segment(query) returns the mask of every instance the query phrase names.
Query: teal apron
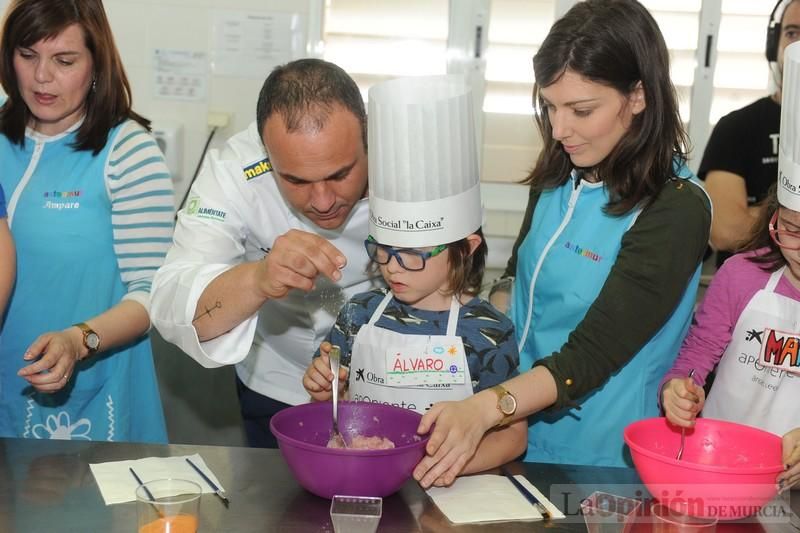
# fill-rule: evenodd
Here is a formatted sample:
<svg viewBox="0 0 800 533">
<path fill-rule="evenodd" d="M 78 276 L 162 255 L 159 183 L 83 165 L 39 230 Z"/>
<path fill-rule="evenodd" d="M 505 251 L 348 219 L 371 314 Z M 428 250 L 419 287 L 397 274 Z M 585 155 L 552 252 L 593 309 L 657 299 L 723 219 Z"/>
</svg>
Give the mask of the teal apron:
<svg viewBox="0 0 800 533">
<path fill-rule="evenodd" d="M 23 352 L 42 333 L 61 330 L 101 313 L 118 303 L 126 293 L 113 247 L 112 207 L 106 187 L 105 170 L 111 142 L 97 155 L 73 150 L 74 131 L 42 141 L 27 137 L 24 147 L 12 146 L 5 137 L 0 137 L 0 159 L 4 163 L 0 181 L 10 203 L 16 193 L 18 199 L 14 211 L 9 210 L 9 219 L 17 250 L 17 279 L 0 337 L 0 436 L 48 439 L 72 439 L 118 441 L 166 442 L 166 432 L 149 339 L 146 335 L 129 344 L 86 359 L 78 364 L 67 386 L 55 394 L 37 393 L 16 371 L 29 363 L 22 359 Z M 109 141 L 115 138 L 116 128 L 109 133 Z"/>
<path fill-rule="evenodd" d="M 620 217 L 607 215 L 602 210 L 609 200 L 608 192 L 602 183 L 592 184 L 578 179 L 574 172 L 572 178 L 560 187 L 542 192 L 535 209 L 531 228 L 519 249 L 511 313 L 520 347 L 520 372 L 526 371 L 538 360 L 560 350 L 600 292 L 619 253 L 623 236 L 640 215 L 638 208 Z M 623 466 L 630 464 L 623 442 L 623 428 L 631 422 L 659 414 L 656 397 L 658 384 L 674 359 L 690 324 L 700 272 L 699 264 L 677 308 L 667 322 L 633 358 L 598 389 L 577 400 L 582 408 L 542 412 L 530 417 L 526 461 L 588 465 Z M 691 176 L 688 169 L 682 168 L 681 175 Z M 529 303 L 533 312 L 528 320 Z"/>
</svg>

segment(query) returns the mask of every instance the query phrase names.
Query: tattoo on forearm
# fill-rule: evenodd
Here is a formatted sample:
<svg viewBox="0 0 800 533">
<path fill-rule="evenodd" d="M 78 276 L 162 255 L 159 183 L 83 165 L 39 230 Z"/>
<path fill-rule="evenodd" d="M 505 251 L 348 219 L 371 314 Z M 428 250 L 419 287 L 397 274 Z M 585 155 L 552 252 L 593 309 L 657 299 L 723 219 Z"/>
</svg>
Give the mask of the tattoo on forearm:
<svg viewBox="0 0 800 533">
<path fill-rule="evenodd" d="M 215 306 L 210 307 L 206 307 L 204 312 L 203 312 L 193 319 L 192 323 L 193 323 L 206 316 L 211 316 L 214 310 L 222 308 L 222 304 L 221 301 L 217 300 L 214 305 Z"/>
</svg>

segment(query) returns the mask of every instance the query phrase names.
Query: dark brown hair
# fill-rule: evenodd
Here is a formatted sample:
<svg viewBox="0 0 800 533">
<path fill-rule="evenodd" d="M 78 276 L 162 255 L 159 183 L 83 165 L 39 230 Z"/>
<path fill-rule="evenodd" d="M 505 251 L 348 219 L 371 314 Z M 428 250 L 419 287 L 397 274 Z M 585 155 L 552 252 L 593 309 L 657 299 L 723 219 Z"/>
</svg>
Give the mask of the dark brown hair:
<svg viewBox="0 0 800 533">
<path fill-rule="evenodd" d="M 737 251 L 741 252 L 757 250 L 767 248 L 765 252 L 751 256 L 749 260 L 757 264 L 765 271 L 773 272 L 778 270 L 787 264 L 779 246 L 773 240 L 769 231 L 769 222 L 780 206 L 777 197 L 777 182 L 771 186 L 767 195 L 760 203 L 761 209 L 757 220 L 754 224 L 749 238 Z"/>
<path fill-rule="evenodd" d="M 676 93 L 670 78 L 668 49 L 656 22 L 645 8 L 636 0 L 586 0 L 576 4 L 560 19 L 556 21 L 533 60 L 535 79 L 533 101 L 537 124 L 543 139 L 543 147 L 534 168 L 524 182 L 541 190 L 559 186 L 567 181 L 574 166 L 558 141 L 552 138 L 552 129 L 540 90 L 558 81 L 568 69 L 588 80 L 616 89 L 624 96 L 631 95 L 640 82 L 644 92 L 645 109 L 633 117 L 629 128 L 608 156 L 592 169 L 609 190 L 610 199 L 605 211 L 614 215 L 621 215 L 640 205 L 645 206 L 655 198 L 666 181 L 676 176 L 676 163 L 685 163 L 689 142 L 680 118 Z"/>
<path fill-rule="evenodd" d="M 447 244 L 449 273 L 448 278 L 449 293 L 458 296 L 464 295 L 475 296 L 479 294 L 481 290 L 485 268 L 486 258 L 488 254 L 488 247 L 481 228 L 472 233 L 480 236 L 481 242 L 474 252 L 470 253 L 470 247 L 467 237 Z M 370 267 L 370 273 L 379 271 L 379 265 L 371 260 Z"/>
<path fill-rule="evenodd" d="M 466 238 L 448 244 L 448 260 L 450 269 L 449 278 L 449 286 L 452 293 L 457 296 L 465 295 L 476 296 L 481 292 L 488 247 L 480 227 L 473 233 L 481 237 L 481 242 L 474 252 L 470 253 L 470 245 Z"/>
<path fill-rule="evenodd" d="M 31 118 L 31 114 L 20 93 L 14 65 L 14 55 L 19 47 L 29 47 L 42 40 L 55 37 L 71 25 L 76 24 L 81 28 L 87 49 L 91 52 L 93 63 L 93 86 L 87 95 L 85 105 L 85 118 L 77 132 L 74 149 L 79 150 L 90 150 L 97 155 L 106 144 L 109 130 L 127 119 L 134 120 L 149 130 L 150 121 L 131 111 L 131 90 L 101 0 L 14 0 L 9 6 L 2 30 L 0 61 L 0 81 L 9 98 L 0 109 L 0 133 L 6 135 L 13 144 L 22 145 L 25 139 L 25 129 Z"/>
<path fill-rule="evenodd" d="M 358 120 L 361 127 L 362 141 L 366 152 L 367 142 L 367 118 L 363 99 L 356 83 L 345 71 L 335 64 L 319 59 L 305 58 L 276 67 L 266 79 L 259 94 L 257 106 L 257 129 L 262 134 L 266 121 L 276 112 L 284 118 L 288 133 L 304 128 L 322 129 L 334 107 L 338 105 L 351 112 Z"/>
</svg>

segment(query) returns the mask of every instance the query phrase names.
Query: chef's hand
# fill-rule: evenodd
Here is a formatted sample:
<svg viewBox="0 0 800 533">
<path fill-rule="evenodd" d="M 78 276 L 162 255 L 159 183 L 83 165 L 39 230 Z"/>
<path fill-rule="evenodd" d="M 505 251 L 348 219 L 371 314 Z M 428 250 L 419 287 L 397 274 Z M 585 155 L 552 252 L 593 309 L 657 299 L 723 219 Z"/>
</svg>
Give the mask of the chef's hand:
<svg viewBox="0 0 800 533">
<path fill-rule="evenodd" d="M 782 459 L 785 469 L 785 471 L 778 475 L 777 480 L 778 485 L 781 492 L 795 486 L 800 480 L 800 428 L 795 428 L 784 435 L 782 439 Z"/>
<path fill-rule="evenodd" d="M 83 342 L 83 334 L 80 329 L 75 326 L 71 327 L 59 332 L 48 332 L 38 337 L 28 348 L 23 356 L 24 361 L 36 361 L 20 369 L 17 374 L 25 379 L 39 392 L 53 393 L 62 389 L 69 381 L 73 374 L 76 362 L 89 353 Z"/>
<path fill-rule="evenodd" d="M 490 391 L 483 391 L 464 400 L 456 402 L 441 402 L 434 405 L 423 417 L 417 430 L 417 434 L 426 434 L 434 427 L 426 448 L 426 455 L 414 469 L 413 476 L 424 489 L 432 485 L 441 486 L 450 485 L 472 457 L 485 433 L 499 421 L 494 396 Z"/>
<path fill-rule="evenodd" d="M 689 428 L 694 426 L 696 415 L 703 410 L 705 399 L 705 393 L 702 387 L 698 386 L 691 377 L 673 378 L 662 387 L 662 406 L 669 421 L 676 426 Z"/>
<path fill-rule="evenodd" d="M 320 356 L 313 359 L 311 364 L 303 377 L 303 386 L 314 401 L 329 401 L 332 397 L 332 383 L 334 376 L 330 369 L 329 354 L 332 345 L 326 341 L 320 344 Z M 340 366 L 339 371 L 339 397 L 343 399 L 344 391 L 349 371 L 347 367 Z"/>
<path fill-rule="evenodd" d="M 293 288 L 308 292 L 314 288 L 316 278 L 322 274 L 335 283 L 341 279 L 340 271 L 346 264 L 346 258 L 338 249 L 325 239 L 313 233 L 292 229 L 276 239 L 270 252 L 258 263 L 257 276 L 257 284 L 266 298 L 282 298 Z"/>
</svg>

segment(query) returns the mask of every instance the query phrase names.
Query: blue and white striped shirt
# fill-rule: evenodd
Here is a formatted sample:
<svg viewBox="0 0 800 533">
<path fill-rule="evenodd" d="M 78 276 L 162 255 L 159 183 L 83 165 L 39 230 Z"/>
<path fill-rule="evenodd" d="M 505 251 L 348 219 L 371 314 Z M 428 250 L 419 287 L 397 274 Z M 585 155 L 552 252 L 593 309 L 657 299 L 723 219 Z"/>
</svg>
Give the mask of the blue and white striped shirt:
<svg viewBox="0 0 800 533">
<path fill-rule="evenodd" d="M 118 131 L 106 167 L 106 187 L 112 203 L 112 213 L 111 217 L 114 247 L 122 278 L 129 290 L 124 299 L 133 299 L 148 307 L 151 283 L 156 270 L 160 267 L 172 242 L 174 207 L 172 184 L 164 159 L 153 137 L 136 122 L 128 121 Z"/>
</svg>

